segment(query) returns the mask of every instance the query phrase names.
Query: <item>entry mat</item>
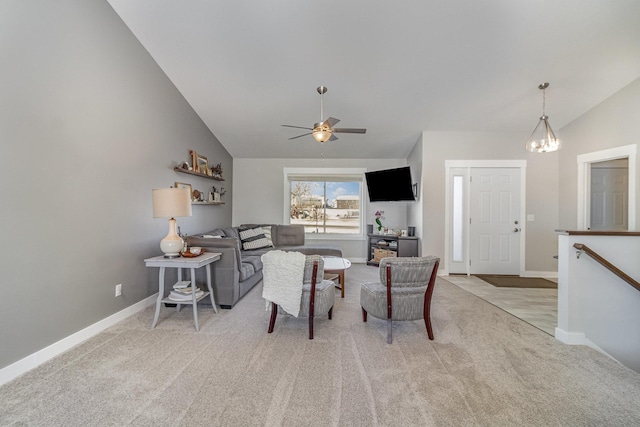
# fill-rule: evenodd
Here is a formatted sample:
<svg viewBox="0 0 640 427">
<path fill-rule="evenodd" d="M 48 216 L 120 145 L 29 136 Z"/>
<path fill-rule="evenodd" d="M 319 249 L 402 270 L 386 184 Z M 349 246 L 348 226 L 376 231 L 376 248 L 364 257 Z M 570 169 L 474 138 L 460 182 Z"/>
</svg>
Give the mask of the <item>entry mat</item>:
<svg viewBox="0 0 640 427">
<path fill-rule="evenodd" d="M 543 278 L 529 277 L 523 277 L 511 275 L 490 275 L 476 274 L 475 276 L 486 282 L 487 282 L 494 286 L 499 287 L 530 288 L 548 288 L 557 289 L 557 283 Z"/>
</svg>

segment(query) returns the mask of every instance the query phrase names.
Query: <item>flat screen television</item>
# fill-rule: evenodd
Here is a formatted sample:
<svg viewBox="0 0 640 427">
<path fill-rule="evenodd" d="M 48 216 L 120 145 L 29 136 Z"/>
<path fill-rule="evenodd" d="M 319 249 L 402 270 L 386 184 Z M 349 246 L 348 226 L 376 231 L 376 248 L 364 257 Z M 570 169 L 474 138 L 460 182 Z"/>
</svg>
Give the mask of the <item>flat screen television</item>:
<svg viewBox="0 0 640 427">
<path fill-rule="evenodd" d="M 365 174 L 370 202 L 397 201 L 415 201 L 410 166 L 397 168 L 377 171 L 365 172 Z"/>
</svg>

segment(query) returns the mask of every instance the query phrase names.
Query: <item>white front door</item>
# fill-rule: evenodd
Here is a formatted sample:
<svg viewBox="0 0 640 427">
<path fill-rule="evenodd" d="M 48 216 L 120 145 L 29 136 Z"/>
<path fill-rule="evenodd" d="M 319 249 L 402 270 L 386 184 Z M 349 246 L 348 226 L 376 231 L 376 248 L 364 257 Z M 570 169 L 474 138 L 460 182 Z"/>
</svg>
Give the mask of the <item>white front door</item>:
<svg viewBox="0 0 640 427">
<path fill-rule="evenodd" d="M 520 168 L 471 168 L 470 197 L 470 264 L 469 269 L 471 274 L 497 274 L 520 275 L 520 240 L 522 223 L 520 209 Z"/>
</svg>

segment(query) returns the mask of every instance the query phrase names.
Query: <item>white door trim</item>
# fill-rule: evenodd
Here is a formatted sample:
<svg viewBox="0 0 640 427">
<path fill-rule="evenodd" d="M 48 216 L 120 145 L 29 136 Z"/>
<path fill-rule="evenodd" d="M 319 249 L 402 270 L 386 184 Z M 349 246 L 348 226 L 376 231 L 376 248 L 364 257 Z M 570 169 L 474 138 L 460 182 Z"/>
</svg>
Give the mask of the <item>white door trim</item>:
<svg viewBox="0 0 640 427">
<path fill-rule="evenodd" d="M 444 269 L 443 274 L 448 274 L 450 267 L 451 255 L 450 257 L 451 245 L 451 205 L 452 201 L 450 177 L 450 170 L 453 168 L 520 168 L 520 210 L 522 218 L 526 217 L 526 160 L 445 160 L 445 216 Z M 524 275 L 525 271 L 526 221 L 520 221 L 521 227 L 520 250 L 520 275 Z M 467 228 L 465 238 L 467 249 L 469 245 L 469 233 Z M 468 201 L 469 194 L 467 187 L 465 196 Z M 468 275 L 470 274 L 468 263 L 466 269 Z M 470 215 L 467 209 L 466 216 Z M 468 217 L 466 221 L 468 224 Z"/>
<path fill-rule="evenodd" d="M 622 146 L 590 153 L 582 154 L 577 156 L 578 171 L 577 194 L 577 230 L 587 230 L 590 223 L 590 193 L 591 171 L 590 164 L 592 163 L 622 158 L 628 158 L 629 189 L 628 202 L 628 231 L 636 231 L 636 180 L 637 144 Z"/>
</svg>

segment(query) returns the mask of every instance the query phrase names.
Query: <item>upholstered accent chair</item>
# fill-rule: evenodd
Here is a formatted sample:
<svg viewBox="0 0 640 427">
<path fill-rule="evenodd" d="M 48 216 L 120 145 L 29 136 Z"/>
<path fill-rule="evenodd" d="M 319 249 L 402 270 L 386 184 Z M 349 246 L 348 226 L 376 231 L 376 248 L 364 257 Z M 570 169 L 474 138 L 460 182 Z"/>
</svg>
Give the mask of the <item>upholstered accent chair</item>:
<svg viewBox="0 0 640 427">
<path fill-rule="evenodd" d="M 430 317 L 430 306 L 440 259 L 434 256 L 426 257 L 388 257 L 381 260 L 379 266 L 380 282 L 362 283 L 360 300 L 362 309 L 363 321 L 367 322 L 367 313 L 377 318 L 387 320 L 387 343 L 392 344 L 392 321 L 410 321 L 424 319 L 429 340 L 434 340 Z"/>
<path fill-rule="evenodd" d="M 323 280 L 324 272 L 324 263 L 322 257 L 317 255 L 308 255 L 305 260 L 304 273 L 302 284 L 302 295 L 298 317 L 308 317 L 309 333 L 309 339 L 313 339 L 314 335 L 314 317 L 319 316 L 328 315 L 328 319 L 332 319 L 332 313 L 335 297 L 335 283 L 330 280 Z M 278 305 L 271 301 L 271 315 L 268 329 L 268 333 L 272 333 L 278 313 Z M 263 269 L 271 268 L 269 264 L 265 263 Z M 289 314 L 283 310 L 284 314 Z"/>
</svg>

